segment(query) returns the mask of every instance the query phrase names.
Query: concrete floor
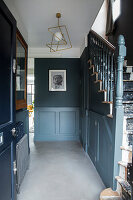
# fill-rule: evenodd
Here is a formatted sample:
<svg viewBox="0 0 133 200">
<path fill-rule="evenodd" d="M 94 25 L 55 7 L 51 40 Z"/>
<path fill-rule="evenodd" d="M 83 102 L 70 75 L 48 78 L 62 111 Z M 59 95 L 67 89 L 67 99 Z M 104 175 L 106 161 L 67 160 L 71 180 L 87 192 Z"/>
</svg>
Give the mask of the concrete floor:
<svg viewBox="0 0 133 200">
<path fill-rule="evenodd" d="M 33 133 L 29 133 L 31 134 L 31 142 L 30 147 L 31 145 L 30 165 L 29 169 L 26 174 L 20 189 L 20 193 L 18 196 L 18 200 L 98 200 L 100 192 L 104 189 L 104 186 L 90 159 L 86 155 L 81 147 L 80 143 L 76 142 L 53 142 L 33 143 L 32 137 Z"/>
</svg>

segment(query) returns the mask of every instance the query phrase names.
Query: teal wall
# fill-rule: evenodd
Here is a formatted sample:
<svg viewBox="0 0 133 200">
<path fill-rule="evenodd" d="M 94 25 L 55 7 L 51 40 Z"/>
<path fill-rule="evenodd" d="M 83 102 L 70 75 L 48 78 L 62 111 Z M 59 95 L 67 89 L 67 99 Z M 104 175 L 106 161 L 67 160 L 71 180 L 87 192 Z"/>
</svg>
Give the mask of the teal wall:
<svg viewBox="0 0 133 200">
<path fill-rule="evenodd" d="M 88 124 L 88 118 L 89 102 L 89 86 L 88 82 L 89 80 L 88 71 L 88 67 L 87 63 L 88 59 L 88 48 L 85 48 L 81 56 L 80 60 L 81 66 L 80 64 L 81 78 L 80 97 L 80 106 L 81 104 L 80 111 L 80 130 L 81 128 L 80 140 L 85 150 L 87 151 L 87 141 L 86 136 L 87 138 Z"/>
<path fill-rule="evenodd" d="M 80 95 L 80 59 L 68 58 L 60 58 L 62 59 L 54 58 L 36 58 L 35 61 L 35 130 L 34 141 L 56 141 L 75 140 L 79 140 L 79 117 Z M 66 70 L 66 83 L 67 91 L 63 92 L 49 92 L 49 70 L 60 70 Z"/>
<path fill-rule="evenodd" d="M 89 111 L 89 115 L 88 120 L 89 118 L 88 124 L 89 122 L 88 131 L 87 141 L 88 145 L 88 153 L 97 170 L 103 181 L 107 188 L 108 187 L 113 187 L 113 179 L 114 181 L 113 173 L 113 169 L 114 161 L 113 163 L 114 157 L 114 143 L 113 124 L 113 120 L 110 118 L 104 115 L 99 114 L 95 112 Z M 118 170 L 117 173 L 119 172 Z"/>
<path fill-rule="evenodd" d="M 79 140 L 79 108 L 73 107 L 35 107 L 35 131 L 34 140 L 37 141 L 54 141 Z"/>
<path fill-rule="evenodd" d="M 80 105 L 79 97 L 80 79 L 80 59 L 68 58 L 60 58 L 62 59 L 56 58 L 49 58 L 36 58 L 35 61 L 35 106 L 38 107 L 79 107 Z M 49 70 L 53 70 L 51 69 L 55 70 L 62 69 L 62 70 L 66 70 L 67 82 L 67 91 L 65 92 L 49 92 L 49 84 L 48 80 L 49 76 Z"/>
</svg>

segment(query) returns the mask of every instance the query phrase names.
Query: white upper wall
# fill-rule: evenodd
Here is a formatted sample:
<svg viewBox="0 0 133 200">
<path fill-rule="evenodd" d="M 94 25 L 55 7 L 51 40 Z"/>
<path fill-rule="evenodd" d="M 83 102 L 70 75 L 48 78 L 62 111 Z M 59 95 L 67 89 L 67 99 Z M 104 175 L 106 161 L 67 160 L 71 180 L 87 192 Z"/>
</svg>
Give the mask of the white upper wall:
<svg viewBox="0 0 133 200">
<path fill-rule="evenodd" d="M 11 0 L 4 0 L 5 3 L 9 9 L 16 20 L 17 22 L 17 27 L 23 36 L 26 42 L 28 42 L 28 33 L 26 28 L 23 22 L 21 16 L 20 18 L 19 13 L 15 6 L 13 1 Z"/>
<path fill-rule="evenodd" d="M 107 0 L 104 0 L 104 2 L 95 20 L 93 24 L 91 29 L 95 31 L 97 33 L 104 38 L 107 36 L 105 36 L 106 32 L 106 28 L 107 14 Z"/>
</svg>

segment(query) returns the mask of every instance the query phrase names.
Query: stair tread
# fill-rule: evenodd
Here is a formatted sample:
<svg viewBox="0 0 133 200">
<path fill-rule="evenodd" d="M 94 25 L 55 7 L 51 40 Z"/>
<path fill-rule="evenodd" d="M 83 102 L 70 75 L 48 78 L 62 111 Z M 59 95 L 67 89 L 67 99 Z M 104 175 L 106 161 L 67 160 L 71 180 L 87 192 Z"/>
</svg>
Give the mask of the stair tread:
<svg viewBox="0 0 133 200">
<path fill-rule="evenodd" d="M 133 114 L 127 114 L 129 113 L 125 114 L 124 113 L 124 118 L 129 119 L 133 119 Z"/>
<path fill-rule="evenodd" d="M 126 130 L 127 134 L 129 135 L 133 135 L 133 130 Z"/>
<path fill-rule="evenodd" d="M 106 101 L 102 101 L 102 103 L 111 104 L 113 104 L 113 102 Z"/>
<path fill-rule="evenodd" d="M 133 82 L 133 80 L 122 80 L 125 82 Z"/>
<path fill-rule="evenodd" d="M 120 176 L 116 176 L 115 178 L 118 182 L 123 188 L 126 192 L 128 192 L 129 195 L 131 195 L 131 193 L 130 184 L 122 178 Z"/>
<path fill-rule="evenodd" d="M 100 200 L 102 200 L 104 198 L 110 197 L 111 199 L 115 197 L 120 197 L 119 193 L 117 191 L 114 191 L 111 188 L 108 188 L 102 191 L 100 195 Z M 111 197 L 113 197 L 111 198 Z"/>
<path fill-rule="evenodd" d="M 126 146 L 121 146 L 120 149 L 123 150 L 127 151 L 132 152 L 132 148 L 130 146 L 124 147 Z"/>
<path fill-rule="evenodd" d="M 98 90 L 99 94 L 101 92 L 107 92 L 107 90 Z"/>
<path fill-rule="evenodd" d="M 90 59 L 86 62 L 90 63 L 91 61 L 91 59 Z"/>
<path fill-rule="evenodd" d="M 101 80 L 96 80 L 98 81 L 94 81 L 94 83 L 98 83 L 103 81 Z"/>
<path fill-rule="evenodd" d="M 94 65 L 92 65 L 88 68 L 90 69 L 94 68 Z"/>
<path fill-rule="evenodd" d="M 119 161 L 118 164 L 124 167 L 127 167 L 128 163 L 127 163 L 123 161 Z"/>
<path fill-rule="evenodd" d="M 132 90 L 123 90 L 123 92 L 133 92 L 133 88 Z"/>
<path fill-rule="evenodd" d="M 98 74 L 98 72 L 94 72 L 94 73 L 90 75 L 93 76 L 97 74 Z"/>
<path fill-rule="evenodd" d="M 123 92 L 133 92 L 133 88 L 132 90 L 125 89 L 127 90 L 123 90 Z"/>
<path fill-rule="evenodd" d="M 113 115 L 109 114 L 108 113 L 107 117 L 112 118 L 113 118 Z"/>
<path fill-rule="evenodd" d="M 133 104 L 133 101 L 123 101 L 123 104 Z"/>
</svg>

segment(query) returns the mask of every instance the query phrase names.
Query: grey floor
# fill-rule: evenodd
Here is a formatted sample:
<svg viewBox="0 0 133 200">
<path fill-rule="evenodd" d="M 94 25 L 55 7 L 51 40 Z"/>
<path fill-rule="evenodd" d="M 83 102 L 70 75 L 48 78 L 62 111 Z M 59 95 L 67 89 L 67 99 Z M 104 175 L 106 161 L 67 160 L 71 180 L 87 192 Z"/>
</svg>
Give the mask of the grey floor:
<svg viewBox="0 0 133 200">
<path fill-rule="evenodd" d="M 32 139 L 33 133 L 29 133 L 31 134 L 31 138 L 30 147 L 31 145 L 30 165 L 29 169 L 26 174 L 20 189 L 20 193 L 18 196 L 18 200 L 98 200 L 100 192 L 105 188 L 101 180 L 89 158 L 84 152 L 79 142 L 50 142 L 38 143 L 34 144 Z"/>
</svg>

